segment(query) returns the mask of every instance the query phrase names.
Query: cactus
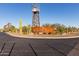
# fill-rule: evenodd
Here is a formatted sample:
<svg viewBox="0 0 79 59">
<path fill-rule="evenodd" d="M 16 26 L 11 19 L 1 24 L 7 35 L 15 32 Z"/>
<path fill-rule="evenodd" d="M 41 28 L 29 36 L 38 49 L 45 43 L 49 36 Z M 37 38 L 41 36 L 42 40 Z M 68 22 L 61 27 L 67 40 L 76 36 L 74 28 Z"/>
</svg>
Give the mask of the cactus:
<svg viewBox="0 0 79 59">
<path fill-rule="evenodd" d="M 19 24 L 20 35 L 21 33 L 22 35 L 22 19 L 20 19 Z"/>
</svg>

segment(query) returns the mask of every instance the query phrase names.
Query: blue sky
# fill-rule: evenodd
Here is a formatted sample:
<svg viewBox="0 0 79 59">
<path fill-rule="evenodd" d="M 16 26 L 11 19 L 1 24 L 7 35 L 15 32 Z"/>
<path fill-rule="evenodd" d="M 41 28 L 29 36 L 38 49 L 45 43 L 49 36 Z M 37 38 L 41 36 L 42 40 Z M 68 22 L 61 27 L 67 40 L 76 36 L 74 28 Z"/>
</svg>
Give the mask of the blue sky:
<svg viewBox="0 0 79 59">
<path fill-rule="evenodd" d="M 69 4 L 65 3 L 67 4 L 62 3 L 64 4 L 60 3 L 59 4 L 57 3 L 58 4 L 54 3 L 50 3 L 52 4 L 46 3 L 41 3 L 43 4 L 39 4 L 40 12 L 40 21 L 41 25 L 47 23 L 53 24 L 54 23 L 58 23 L 63 24 L 68 26 L 71 25 L 69 26 L 74 26 L 79 27 L 79 4 Z M 31 4 L 27 3 L 23 4 L 18 3 L 14 4 L 1 4 L 0 2 L 0 28 L 2 28 L 6 23 L 10 22 L 11 23 L 17 27 L 19 26 L 19 21 L 21 17 L 23 21 L 23 25 L 32 24 L 32 4 L 30 3 Z"/>
</svg>

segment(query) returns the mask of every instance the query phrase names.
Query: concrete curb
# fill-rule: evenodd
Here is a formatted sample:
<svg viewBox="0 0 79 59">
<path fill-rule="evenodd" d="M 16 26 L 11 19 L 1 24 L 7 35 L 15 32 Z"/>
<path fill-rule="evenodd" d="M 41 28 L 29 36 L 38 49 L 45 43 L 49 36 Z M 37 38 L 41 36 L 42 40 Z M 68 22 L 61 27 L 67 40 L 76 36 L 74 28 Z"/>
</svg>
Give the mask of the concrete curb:
<svg viewBox="0 0 79 59">
<path fill-rule="evenodd" d="M 26 38 L 31 38 L 42 39 L 64 39 L 75 38 L 79 38 L 79 36 L 75 36 L 65 37 L 38 37 L 26 36 L 22 36 L 14 35 L 10 33 L 5 33 L 7 34 L 14 37 Z"/>
</svg>

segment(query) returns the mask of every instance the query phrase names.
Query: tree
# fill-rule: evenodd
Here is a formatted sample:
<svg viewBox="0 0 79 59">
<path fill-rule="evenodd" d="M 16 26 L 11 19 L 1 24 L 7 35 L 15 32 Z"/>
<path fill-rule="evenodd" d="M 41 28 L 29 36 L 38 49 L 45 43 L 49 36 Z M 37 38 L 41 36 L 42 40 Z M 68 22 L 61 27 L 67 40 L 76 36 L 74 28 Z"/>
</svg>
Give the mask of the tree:
<svg viewBox="0 0 79 59">
<path fill-rule="evenodd" d="M 63 34 L 65 32 L 66 28 L 66 26 L 65 25 L 56 23 L 57 24 L 45 24 L 43 25 L 44 27 L 48 26 L 46 27 L 50 26 L 52 28 L 56 28 L 56 34 Z"/>
<path fill-rule="evenodd" d="M 23 26 L 22 29 L 23 34 L 30 34 L 31 32 L 31 26 L 29 25 L 25 26 Z"/>
<path fill-rule="evenodd" d="M 27 34 L 31 33 L 32 30 L 30 25 L 27 25 Z"/>
<path fill-rule="evenodd" d="M 27 34 L 27 27 L 25 26 L 23 26 L 22 29 L 23 34 Z"/>
<path fill-rule="evenodd" d="M 41 26 L 45 27 L 51 27 L 53 25 L 51 24 L 45 24 Z"/>
<path fill-rule="evenodd" d="M 9 31 L 14 32 L 16 32 L 16 30 L 15 26 L 12 25 L 9 29 Z"/>
</svg>

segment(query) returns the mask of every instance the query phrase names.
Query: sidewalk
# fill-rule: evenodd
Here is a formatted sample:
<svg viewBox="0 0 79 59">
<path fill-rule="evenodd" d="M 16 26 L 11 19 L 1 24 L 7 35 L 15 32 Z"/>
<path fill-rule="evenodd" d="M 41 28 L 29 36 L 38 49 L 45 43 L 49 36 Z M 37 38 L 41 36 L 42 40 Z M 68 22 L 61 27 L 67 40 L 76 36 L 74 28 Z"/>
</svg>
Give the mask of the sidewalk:
<svg viewBox="0 0 79 59">
<path fill-rule="evenodd" d="M 44 39 L 62 39 L 75 38 L 79 38 L 79 35 L 71 36 L 67 36 L 69 35 L 65 36 L 52 36 L 54 35 L 50 36 L 46 36 L 34 35 L 20 35 L 14 34 L 7 32 L 5 33 L 7 34 L 14 37 L 27 38 L 31 38 Z"/>
</svg>

